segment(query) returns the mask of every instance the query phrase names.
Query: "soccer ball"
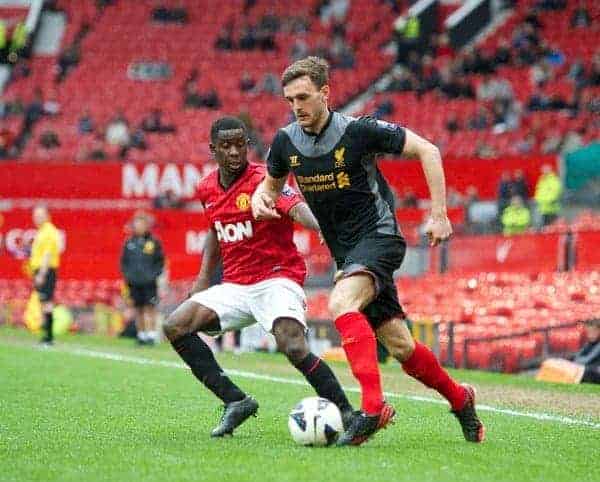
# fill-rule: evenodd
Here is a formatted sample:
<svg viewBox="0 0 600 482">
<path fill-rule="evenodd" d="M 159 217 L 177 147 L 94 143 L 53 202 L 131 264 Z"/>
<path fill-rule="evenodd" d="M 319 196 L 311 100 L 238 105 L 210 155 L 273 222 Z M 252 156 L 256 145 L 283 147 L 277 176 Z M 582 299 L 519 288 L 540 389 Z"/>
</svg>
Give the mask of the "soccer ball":
<svg viewBox="0 0 600 482">
<path fill-rule="evenodd" d="M 288 419 L 288 425 L 291 436 L 296 443 L 307 446 L 325 446 L 334 443 L 343 429 L 341 413 L 335 404 L 326 399 L 317 397 L 310 397 L 302 400 L 297 405 L 291 412 Z"/>
</svg>

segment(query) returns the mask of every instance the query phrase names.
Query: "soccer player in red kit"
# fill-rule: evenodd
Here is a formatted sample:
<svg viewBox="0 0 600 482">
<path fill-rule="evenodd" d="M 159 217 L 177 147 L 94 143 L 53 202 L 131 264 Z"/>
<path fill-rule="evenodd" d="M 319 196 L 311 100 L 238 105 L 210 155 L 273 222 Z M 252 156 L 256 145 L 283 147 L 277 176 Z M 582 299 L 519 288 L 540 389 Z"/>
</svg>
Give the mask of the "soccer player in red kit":
<svg viewBox="0 0 600 482">
<path fill-rule="evenodd" d="M 338 406 L 346 425 L 353 419 L 353 410 L 337 379 L 325 362 L 310 352 L 305 337 L 306 328 L 305 317 L 306 298 L 302 287 L 306 273 L 305 265 L 293 241 L 293 220 L 311 229 L 318 230 L 319 226 L 307 205 L 295 191 L 286 185 L 276 205 L 280 218 L 266 221 L 256 221 L 252 215 L 250 203 L 252 194 L 265 177 L 265 167 L 247 162 L 247 132 L 244 124 L 238 118 L 224 117 L 214 122 L 211 129 L 211 150 L 219 167 L 203 180 L 198 191 L 211 225 L 207 238 L 200 273 L 188 299 L 169 316 L 163 327 L 166 336 L 197 379 L 226 404 L 220 424 L 212 432 L 213 438 L 229 435 L 258 409 L 258 402 L 246 394 L 227 377 L 215 359 L 208 345 L 198 336 L 198 332 L 214 335 L 259 323 L 264 330 L 273 334 L 278 347 L 314 388 L 319 396 L 330 400 Z M 220 256 L 223 266 L 223 283 L 209 288 L 209 282 Z"/>
</svg>

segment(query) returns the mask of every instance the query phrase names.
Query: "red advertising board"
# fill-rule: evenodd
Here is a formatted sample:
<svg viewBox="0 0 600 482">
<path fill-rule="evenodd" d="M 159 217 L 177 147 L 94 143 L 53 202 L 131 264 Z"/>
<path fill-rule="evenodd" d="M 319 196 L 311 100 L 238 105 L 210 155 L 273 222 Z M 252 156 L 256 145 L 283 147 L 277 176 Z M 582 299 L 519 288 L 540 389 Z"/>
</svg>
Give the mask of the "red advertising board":
<svg viewBox="0 0 600 482">
<path fill-rule="evenodd" d="M 533 233 L 507 237 L 497 235 L 487 236 L 457 236 L 450 241 L 448 271 L 454 273 L 495 272 L 516 272 L 535 273 L 549 271 L 556 271 L 562 264 L 564 252 L 561 234 L 541 234 Z"/>
<path fill-rule="evenodd" d="M 129 234 L 127 225 L 133 215 L 133 211 L 119 210 L 91 211 L 53 210 L 52 215 L 53 221 L 61 232 L 64 246 L 60 270 L 61 277 L 76 279 L 119 279 L 119 259 L 123 242 Z M 155 233 L 162 240 L 167 257 L 169 274 L 172 279 L 188 278 L 197 275 L 200 263 L 200 256 L 207 227 L 203 214 L 172 211 L 157 211 L 153 214 L 155 218 Z M 2 220 L 0 227 L 0 278 L 13 278 L 22 277 L 27 247 L 35 234 L 35 229 L 32 223 L 30 210 L 13 210 L 0 213 Z"/>
<path fill-rule="evenodd" d="M 61 232 L 64 246 L 60 270 L 61 277 L 67 279 L 116 279 L 120 277 L 119 262 L 122 246 L 129 233 L 128 225 L 134 213 L 130 210 L 52 210 L 52 220 Z M 204 214 L 167 210 L 153 212 L 155 233 L 163 243 L 170 279 L 188 279 L 196 276 L 200 267 L 201 256 L 208 225 Z M 9 211 L 0 212 L 0 278 L 19 278 L 24 276 L 23 266 L 27 258 L 27 248 L 35 235 L 30 210 L 16 209 Z M 321 244 L 317 234 L 304 229 L 298 229 L 295 234 L 295 240 L 299 250 L 305 256 L 309 271 L 317 273 L 327 272 L 332 261 L 327 247 Z"/>
<path fill-rule="evenodd" d="M 184 198 L 193 198 L 202 177 L 213 168 L 210 164 L 178 163 L 148 163 L 144 164 L 126 163 L 50 163 L 46 164 L 11 162 L 4 162 L 0 168 L 0 195 L 4 198 L 79 199 L 149 199 L 169 188 Z M 555 157 L 533 157 L 529 158 L 509 158 L 500 160 L 472 159 L 448 160 L 444 162 L 448 185 L 464 193 L 469 185 L 477 187 L 481 199 L 495 199 L 500 174 L 506 170 L 523 169 L 532 189 L 537 178 L 542 164 L 549 163 L 555 165 Z M 419 198 L 428 198 L 429 194 L 420 163 L 413 160 L 392 161 L 383 159 L 379 164 L 384 175 L 400 195 L 408 188 L 412 189 Z"/>
<path fill-rule="evenodd" d="M 575 268 L 582 270 L 600 269 L 600 231 L 592 231 L 588 232 L 580 232 L 575 234 Z"/>
</svg>

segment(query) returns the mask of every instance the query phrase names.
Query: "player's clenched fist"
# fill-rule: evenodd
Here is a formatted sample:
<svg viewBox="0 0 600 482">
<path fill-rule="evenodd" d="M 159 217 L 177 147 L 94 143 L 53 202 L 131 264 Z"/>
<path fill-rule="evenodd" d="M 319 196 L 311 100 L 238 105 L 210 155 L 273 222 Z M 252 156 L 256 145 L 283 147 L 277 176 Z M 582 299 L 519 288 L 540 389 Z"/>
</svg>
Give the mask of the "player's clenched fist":
<svg viewBox="0 0 600 482">
<path fill-rule="evenodd" d="M 431 246 L 436 246 L 442 241 L 448 239 L 451 235 L 453 231 L 450 221 L 446 215 L 440 216 L 431 216 L 427 221 L 425 227 L 425 232 L 429 240 Z"/>
<path fill-rule="evenodd" d="M 252 213 L 255 219 L 260 220 L 276 219 L 281 217 L 275 207 L 275 201 L 265 192 L 258 190 L 253 196 L 251 201 Z"/>
</svg>

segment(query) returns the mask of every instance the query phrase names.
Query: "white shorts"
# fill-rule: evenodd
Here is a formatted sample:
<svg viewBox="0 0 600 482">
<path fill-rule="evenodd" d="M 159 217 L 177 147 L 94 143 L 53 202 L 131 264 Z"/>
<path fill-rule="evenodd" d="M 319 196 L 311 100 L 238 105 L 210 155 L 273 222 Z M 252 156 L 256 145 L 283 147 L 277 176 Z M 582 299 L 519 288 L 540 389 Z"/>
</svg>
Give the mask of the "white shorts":
<svg viewBox="0 0 600 482">
<path fill-rule="evenodd" d="M 305 314 L 306 310 L 306 298 L 303 288 L 295 282 L 286 278 L 273 278 L 255 284 L 245 285 L 230 283 L 219 284 L 192 296 L 190 300 L 200 304 L 216 312 L 220 321 L 221 332 L 241 329 L 257 322 L 267 333 L 272 331 L 274 321 L 279 318 L 292 318 L 298 321 L 306 328 Z"/>
</svg>

